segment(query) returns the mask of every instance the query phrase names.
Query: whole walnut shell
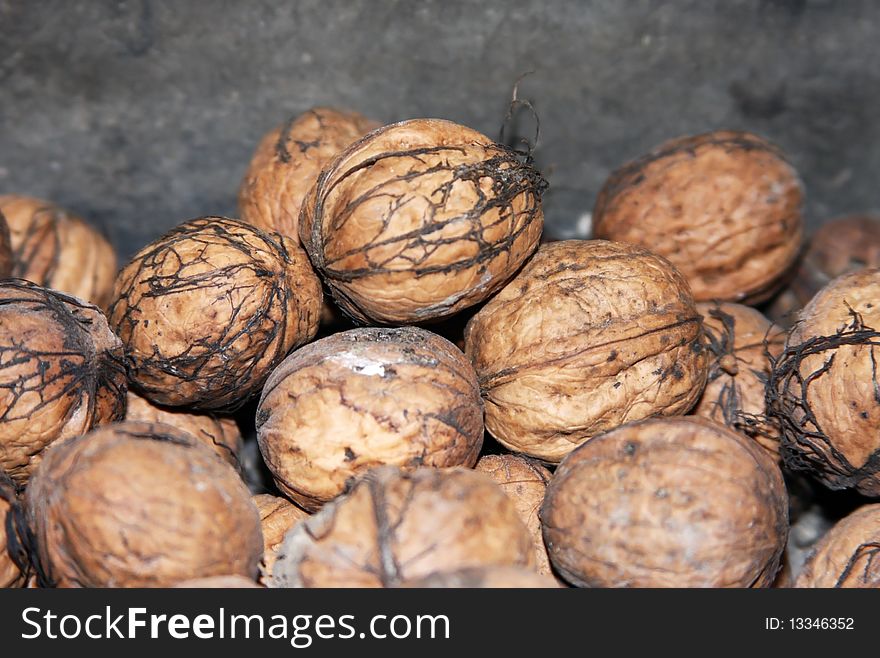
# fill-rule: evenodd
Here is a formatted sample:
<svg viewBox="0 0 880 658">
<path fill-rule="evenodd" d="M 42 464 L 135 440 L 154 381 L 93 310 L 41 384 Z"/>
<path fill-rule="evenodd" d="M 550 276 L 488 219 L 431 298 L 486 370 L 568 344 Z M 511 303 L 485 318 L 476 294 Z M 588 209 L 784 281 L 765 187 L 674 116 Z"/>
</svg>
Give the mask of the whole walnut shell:
<svg viewBox="0 0 880 658">
<path fill-rule="evenodd" d="M 224 575 L 255 577 L 263 548 L 259 517 L 247 488 L 231 466 L 186 433 L 167 425 L 138 422 L 126 422 L 107 426 L 58 445 L 48 452 L 31 480 L 26 493 L 28 521 L 34 533 L 41 572 L 50 583 L 60 587 L 168 587 L 186 579 Z"/>
<path fill-rule="evenodd" d="M 5 278 L 10 276 L 14 267 L 14 258 L 11 245 L 11 236 L 8 224 L 1 210 L 0 212 L 0 278 Z"/>
<path fill-rule="evenodd" d="M 325 107 L 317 107 L 291 118 L 264 136 L 258 145 L 239 189 L 238 200 L 241 218 L 264 230 L 278 232 L 298 243 L 298 219 L 303 201 L 325 165 L 342 150 L 371 130 L 378 128 L 379 124 L 357 113 Z"/>
<path fill-rule="evenodd" d="M 578 586 L 605 587 L 767 587 L 774 581 L 788 532 L 787 497 L 781 473 L 773 458 L 755 442 L 707 419 L 687 417 L 651 419 L 627 425 L 595 438 L 577 449 L 560 465 L 550 483 L 541 512 L 545 540 L 553 565 L 566 580 Z"/>
<path fill-rule="evenodd" d="M 23 585 L 26 578 L 20 566 L 20 560 L 13 547 L 16 539 L 13 520 L 9 517 L 15 513 L 13 507 L 17 500 L 17 490 L 13 481 L 0 469 L 0 588 L 19 587 Z"/>
<path fill-rule="evenodd" d="M 789 469 L 810 471 L 831 489 L 855 488 L 865 495 L 880 497 L 880 403 L 877 361 L 880 356 L 880 269 L 867 269 L 839 277 L 822 289 L 801 312 L 788 337 L 785 349 L 774 364 L 767 390 L 767 409 L 779 422 L 782 434 L 782 456 Z"/>
<path fill-rule="evenodd" d="M 535 461 L 518 455 L 504 454 L 502 455 L 486 455 L 480 458 L 475 467 L 476 471 L 484 473 L 493 479 L 513 501 L 522 521 L 530 531 L 535 549 L 535 560 L 538 574 L 552 575 L 552 570 L 543 540 L 539 511 L 544 498 L 546 487 L 552 476 L 550 471 Z"/>
<path fill-rule="evenodd" d="M 776 456 L 779 451 L 779 428 L 766 416 L 765 389 L 771 366 L 770 357 L 777 357 L 783 348 L 785 333 L 752 307 L 731 303 L 701 303 L 696 306 L 703 318 L 711 358 L 708 380 L 702 396 L 692 412 L 750 436 Z"/>
<path fill-rule="evenodd" d="M 233 417 L 223 417 L 208 413 L 194 413 L 172 408 L 160 407 L 134 392 L 129 390 L 127 398 L 126 420 L 167 424 L 185 432 L 212 449 L 225 460 L 235 467 L 239 469 L 239 457 L 242 447 L 243 439 L 237 423 Z"/>
<path fill-rule="evenodd" d="M 880 588 L 880 504 L 862 506 L 837 523 L 814 547 L 795 583 L 797 588 Z"/>
<path fill-rule="evenodd" d="M 497 485 L 484 475 L 463 468 L 443 469 L 425 468 L 407 472 L 388 466 L 375 469 L 358 481 L 348 493 L 331 502 L 287 534 L 274 567 L 270 587 L 390 587 L 437 572 L 492 565 L 534 567 L 534 550 L 528 531 L 522 523 L 512 502 Z"/>
<path fill-rule="evenodd" d="M 695 307 L 688 284 L 668 261 L 632 244 L 572 240 L 544 244 L 523 270 L 470 320 L 465 330 L 466 352 L 474 364 L 484 398 L 487 430 L 507 448 L 546 460 L 559 461 L 574 448 L 595 435 L 631 421 L 655 415 L 684 415 L 699 398 L 706 380 L 709 359 L 703 344 L 702 320 Z"/>
<path fill-rule="evenodd" d="M 0 207 L 9 225 L 14 262 L 12 276 L 28 280 L 43 286 L 70 294 L 104 308 L 110 303 L 117 266 L 117 257 L 112 245 L 101 233 L 84 220 L 53 204 L 36 198 L 16 195 L 0 195 Z"/>
<path fill-rule="evenodd" d="M 0 280 L 0 465 L 18 484 L 24 484 L 46 448 L 54 442 L 85 433 L 95 426 L 123 418 L 125 413 L 126 381 L 122 344 L 109 328 L 106 319 L 97 307 L 74 298 L 19 279 Z"/>
<path fill-rule="evenodd" d="M 425 577 L 404 582 L 400 587 L 413 588 L 428 588 L 509 589 L 558 588 L 556 581 L 546 575 L 540 575 L 529 569 L 520 567 L 502 566 L 489 566 L 487 567 L 476 567 L 457 571 L 435 573 Z"/>
<path fill-rule="evenodd" d="M 541 197 L 546 184 L 538 172 L 515 152 L 464 126 L 441 120 L 417 118 L 377 129 L 346 149 L 327 165 L 304 203 L 300 218 L 300 237 L 312 261 L 339 306 L 356 320 L 387 324 L 407 324 L 445 317 L 485 300 L 509 279 L 538 246 L 543 223 Z"/>
<path fill-rule="evenodd" d="M 261 564 L 262 580 L 266 580 L 271 576 L 272 570 L 285 535 L 296 523 L 308 517 L 308 513 L 282 498 L 267 494 L 254 495 L 253 500 L 258 510 L 260 516 L 263 538 L 263 558 Z"/>
<path fill-rule="evenodd" d="M 687 278 L 698 301 L 724 300 L 754 303 L 772 295 L 801 249 L 803 189 L 796 172 L 777 148 L 756 135 L 740 132 L 720 131 L 672 140 L 615 171 L 600 191 L 592 216 L 594 237 L 639 244 L 670 260 Z"/>
<path fill-rule="evenodd" d="M 306 509 L 315 509 L 343 492 L 348 482 L 378 465 L 389 464 L 410 469 L 422 466 L 474 466 L 483 440 L 483 416 L 479 388 L 473 368 L 461 352 L 446 340 L 421 328 L 386 328 L 360 328 L 332 335 L 295 351 L 274 371 L 265 385 L 257 413 L 257 435 L 262 455 L 280 490 Z"/>
<path fill-rule="evenodd" d="M 267 233 L 239 220 L 217 217 L 205 217 L 186 222 L 140 251 L 118 274 L 108 319 L 126 347 L 129 377 L 137 391 L 156 404 L 206 410 L 235 408 L 260 389 L 272 369 L 295 347 L 311 339 L 317 332 L 322 295 L 320 284 L 300 247 L 278 234 Z"/>
</svg>

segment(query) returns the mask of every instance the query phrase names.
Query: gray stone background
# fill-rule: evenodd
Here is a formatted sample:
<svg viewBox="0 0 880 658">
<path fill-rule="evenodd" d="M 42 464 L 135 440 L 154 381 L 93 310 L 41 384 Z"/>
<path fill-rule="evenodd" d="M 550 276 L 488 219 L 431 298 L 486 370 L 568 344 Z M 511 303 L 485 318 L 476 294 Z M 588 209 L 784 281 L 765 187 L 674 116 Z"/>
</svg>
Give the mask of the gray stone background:
<svg viewBox="0 0 880 658">
<path fill-rule="evenodd" d="M 683 0 L 664 2 L 641 0 L 418 0 L 269 0 L 140 1 L 0 0 L 0 191 L 49 197 L 102 225 L 125 256 L 181 220 L 205 214 L 235 214 L 235 189 L 260 134 L 290 115 L 321 103 L 353 108 L 386 122 L 423 115 L 450 118 L 496 136 L 517 76 L 534 71 L 520 86 L 520 96 L 532 99 L 541 117 L 541 140 L 535 157 L 553 186 L 547 198 L 548 232 L 556 236 L 578 235 L 600 185 L 613 167 L 670 137 L 722 127 L 752 130 L 773 139 L 789 153 L 809 189 L 808 218 L 812 225 L 837 214 L 880 209 L 880 47 L 880 2 L 873 0 Z"/>
</svg>

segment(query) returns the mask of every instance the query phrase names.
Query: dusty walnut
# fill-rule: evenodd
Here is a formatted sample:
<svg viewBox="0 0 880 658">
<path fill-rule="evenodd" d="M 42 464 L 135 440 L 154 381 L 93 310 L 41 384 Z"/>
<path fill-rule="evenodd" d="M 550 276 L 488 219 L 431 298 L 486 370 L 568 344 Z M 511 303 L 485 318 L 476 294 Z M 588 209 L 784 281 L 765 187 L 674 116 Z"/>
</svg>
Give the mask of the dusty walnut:
<svg viewBox="0 0 880 658">
<path fill-rule="evenodd" d="M 508 589 L 558 588 L 559 584 L 553 579 L 547 575 L 538 574 L 528 568 L 507 566 L 490 566 L 486 567 L 477 567 L 450 572 L 443 572 L 435 573 L 425 577 L 404 582 L 401 586 L 409 588 L 446 588 L 489 589 L 493 588 Z"/>
<path fill-rule="evenodd" d="M 308 513 L 284 499 L 270 494 L 254 495 L 253 500 L 260 515 L 264 545 L 261 566 L 262 580 L 266 580 L 271 576 L 272 570 L 285 535 L 296 523 L 308 517 Z"/>
<path fill-rule="evenodd" d="M 224 459 L 237 468 L 239 467 L 239 456 L 242 446 L 242 436 L 236 421 L 230 417 L 223 417 L 208 413 L 194 413 L 177 409 L 157 406 L 133 391 L 128 391 L 126 420 L 168 424 L 186 432 L 212 449 Z"/>
<path fill-rule="evenodd" d="M 475 465 L 483 437 L 482 406 L 476 376 L 469 362 L 453 344 L 421 328 L 360 328 L 332 335 L 306 346 L 290 355 L 271 375 L 263 391 L 257 414 L 257 433 L 261 452 L 280 489 L 302 506 L 312 510 L 343 492 L 349 481 L 377 465 L 390 464 L 405 468 L 463 466 Z"/>
<path fill-rule="evenodd" d="M 779 431 L 774 422 L 766 417 L 765 388 L 771 366 L 770 358 L 778 355 L 784 344 L 784 332 L 769 321 L 757 310 L 743 305 L 731 303 L 701 303 L 696 306 L 703 317 L 711 359 L 707 384 L 700 400 L 693 410 L 692 414 L 708 418 L 750 436 L 775 455 L 779 453 Z"/>
<path fill-rule="evenodd" d="M 259 390 L 271 371 L 291 349 L 311 339 L 317 332 L 322 295 L 320 285 L 300 247 L 280 235 L 267 233 L 237 219 L 206 217 L 186 222 L 140 251 L 119 273 L 109 314 L 110 323 L 126 346 L 129 376 L 138 392 L 157 404 L 206 410 L 234 408 Z"/>
<path fill-rule="evenodd" d="M 29 280 L 40 285 L 70 294 L 104 308 L 110 301 L 117 268 L 117 258 L 113 248 L 106 238 L 86 221 L 49 202 L 25 196 L 6 195 L 0 197 L 0 208 L 9 225 L 14 262 L 12 276 Z"/>
<path fill-rule="evenodd" d="M 236 574 L 254 579 L 263 549 L 259 516 L 247 488 L 231 466 L 191 436 L 168 425 L 134 422 L 109 425 L 51 449 L 30 481 L 26 495 L 28 521 L 34 532 L 38 562 L 48 582 L 61 587 L 166 587 L 191 578 Z"/>
<path fill-rule="evenodd" d="M 767 390 L 767 406 L 781 426 L 783 459 L 790 468 L 810 471 L 832 489 L 855 488 L 868 496 L 880 496 L 880 403 L 877 361 L 880 356 L 880 269 L 867 269 L 839 277 L 822 289 L 801 312 L 788 337 L 784 351 L 775 362 Z"/>
<path fill-rule="evenodd" d="M 23 484 L 47 447 L 54 442 L 85 433 L 95 426 L 121 419 L 125 413 L 126 381 L 122 345 L 108 327 L 106 319 L 98 308 L 74 298 L 16 278 L 0 281 L 0 467 L 19 483 Z"/>
<path fill-rule="evenodd" d="M 339 307 L 358 320 L 387 324 L 405 324 L 445 317 L 485 300 L 508 280 L 537 247 L 543 224 L 541 197 L 546 184 L 537 171 L 518 154 L 463 126 L 443 120 L 421 119 L 401 122 L 376 130 L 343 151 L 322 172 L 304 204 L 300 219 L 300 238 Z"/>
<path fill-rule="evenodd" d="M 511 454 L 482 456 L 476 465 L 474 470 L 484 473 L 493 479 L 513 501 L 522 520 L 531 533 L 535 550 L 535 560 L 538 574 L 552 575 L 552 570 L 543 540 L 539 511 L 544 498 L 546 487 L 552 476 L 551 472 L 534 460 Z"/>
<path fill-rule="evenodd" d="M 639 244 L 669 259 L 687 278 L 698 301 L 718 300 L 752 302 L 770 297 L 797 256 L 801 246 L 803 189 L 797 174 L 778 149 L 761 138 L 748 133 L 722 131 L 672 140 L 615 171 L 601 190 L 593 212 L 594 237 Z"/>
<path fill-rule="evenodd" d="M 303 201 L 324 166 L 338 153 L 371 130 L 378 128 L 379 124 L 357 113 L 319 106 L 292 118 L 263 137 L 255 152 L 239 189 L 238 200 L 241 218 L 264 230 L 278 232 L 294 241 L 298 241 L 298 218 Z"/>
<path fill-rule="evenodd" d="M 530 537 L 513 504 L 500 488 L 485 475 L 461 468 L 445 469 L 422 468 L 408 473 L 388 466 L 375 469 L 356 483 L 350 492 L 331 502 L 287 534 L 273 570 L 271 587 L 390 587 L 437 572 L 492 565 L 534 567 L 534 549 Z"/>
<path fill-rule="evenodd" d="M 699 397 L 706 380 L 708 360 L 703 343 L 702 319 L 695 307 L 688 284 L 669 262 L 635 245 L 602 241 L 564 241 L 545 244 L 520 273 L 470 320 L 465 332 L 466 352 L 475 366 L 485 403 L 487 430 L 509 449 L 554 462 L 591 437 L 622 424 L 650 416 L 686 414 Z"/>
<path fill-rule="evenodd" d="M 797 588 L 880 588 L 880 504 L 862 506 L 837 523 L 814 547 L 795 583 Z"/>
<path fill-rule="evenodd" d="M 788 526 L 786 493 L 781 473 L 773 458 L 753 441 L 707 419 L 687 417 L 652 419 L 627 425 L 595 438 L 577 449 L 561 464 L 550 483 L 541 512 L 545 542 L 556 571 L 574 585 L 599 587 L 767 587 L 773 582 L 786 541 Z"/>
</svg>

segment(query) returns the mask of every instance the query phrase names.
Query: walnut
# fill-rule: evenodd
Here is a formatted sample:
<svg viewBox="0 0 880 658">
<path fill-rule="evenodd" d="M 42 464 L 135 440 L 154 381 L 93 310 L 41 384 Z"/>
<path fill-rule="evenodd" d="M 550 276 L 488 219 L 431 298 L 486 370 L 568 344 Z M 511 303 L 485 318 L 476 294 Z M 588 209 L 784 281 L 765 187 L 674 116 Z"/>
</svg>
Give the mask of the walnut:
<svg viewBox="0 0 880 658">
<path fill-rule="evenodd" d="M 135 388 L 152 402 L 169 406 L 187 406 L 199 410 L 234 409 L 259 390 L 273 368 L 295 347 L 311 339 L 317 331 L 322 296 L 319 282 L 300 247 L 280 235 L 265 232 L 237 219 L 206 217 L 186 222 L 140 251 L 119 273 L 109 314 L 110 323 L 126 346 L 129 376 Z"/>
<path fill-rule="evenodd" d="M 672 140 L 615 171 L 601 189 L 592 216 L 594 237 L 640 244 L 669 259 L 687 278 L 698 301 L 722 300 L 755 303 L 771 296 L 798 255 L 801 246 L 803 189 L 796 172 L 776 147 L 750 133 L 721 131 Z"/>
<path fill-rule="evenodd" d="M 407 324 L 445 317 L 485 300 L 512 276 L 537 247 L 543 224 L 541 197 L 546 184 L 538 172 L 517 153 L 464 126 L 441 120 L 417 119 L 391 125 L 372 132 L 339 154 L 322 172 L 302 208 L 299 230 L 302 243 L 338 305 L 356 320 L 385 324 Z"/>
<path fill-rule="evenodd" d="M 633 244 L 572 240 L 545 244 L 519 274 L 472 318 L 465 331 L 466 351 L 477 371 L 485 404 L 487 429 L 507 448 L 549 461 L 558 461 L 578 445 L 597 434 L 627 422 L 655 415 L 684 415 L 698 399 L 706 380 L 709 359 L 703 344 L 702 323 L 686 281 L 667 261 Z"/>
<path fill-rule="evenodd" d="M 323 107 L 318 107 L 292 118 L 263 137 L 254 154 L 239 190 L 238 199 L 241 218 L 264 230 L 278 232 L 298 243 L 298 218 L 303 201 L 324 166 L 339 152 L 371 130 L 378 128 L 379 124 L 357 113 Z"/>
<path fill-rule="evenodd" d="M 552 570 L 542 536 L 542 527 L 539 515 L 539 511 L 544 498 L 546 487 L 552 476 L 551 472 L 536 461 L 518 455 L 505 454 L 501 455 L 485 455 L 476 463 L 475 470 L 484 473 L 493 479 L 513 501 L 522 521 L 530 531 L 535 549 L 537 572 L 543 575 L 552 575 Z"/>
<path fill-rule="evenodd" d="M 781 472 L 772 457 L 752 440 L 701 417 L 651 419 L 626 425 L 587 442 L 569 455 L 559 467 L 549 485 L 541 512 L 545 540 L 553 565 L 566 580 L 577 586 L 612 587 L 764 587 L 773 583 L 788 534 L 787 498 Z"/>
<path fill-rule="evenodd" d="M 112 245 L 101 233 L 84 220 L 53 204 L 36 198 L 14 195 L 0 196 L 0 208 L 9 225 L 14 264 L 11 276 L 29 280 L 40 285 L 70 294 L 104 308 L 110 301 L 117 268 L 117 257 Z"/>
<path fill-rule="evenodd" d="M 212 449 L 225 460 L 239 469 L 239 456 L 242 449 L 243 439 L 237 423 L 233 417 L 223 417 L 208 413 L 193 413 L 174 408 L 160 407 L 134 392 L 129 390 L 127 397 L 127 405 L 126 420 L 168 424 L 186 432 Z"/>
<path fill-rule="evenodd" d="M 866 269 L 837 278 L 820 291 L 801 312 L 788 337 L 784 351 L 774 363 L 767 389 L 767 410 L 780 422 L 783 460 L 790 469 L 810 471 L 831 489 L 855 488 L 865 495 L 880 496 L 880 434 L 876 431 L 880 420 L 880 402 L 877 363 L 880 344 L 880 269 Z"/>
<path fill-rule="evenodd" d="M 706 417 L 751 437 L 776 456 L 779 451 L 779 428 L 766 416 L 765 389 L 770 370 L 770 358 L 778 355 L 783 348 L 785 333 L 768 320 L 758 311 L 743 305 L 731 303 L 701 303 L 696 306 L 704 320 L 711 360 L 707 385 L 700 400 L 692 411 L 694 415 Z"/>
<path fill-rule="evenodd" d="M 797 588 L 880 588 L 880 504 L 862 506 L 837 523 L 818 543 L 812 551 L 795 583 Z"/>
<path fill-rule="evenodd" d="M 272 373 L 263 391 L 257 413 L 257 435 L 261 451 L 279 489 L 304 508 L 312 510 L 342 493 L 349 481 L 378 465 L 389 464 L 411 469 L 421 466 L 474 466 L 483 440 L 482 406 L 476 376 L 465 356 L 450 342 L 421 328 L 360 328 L 332 335 L 295 351 Z"/>
<path fill-rule="evenodd" d="M 6 278 L 10 276 L 14 267 L 14 258 L 11 245 L 11 236 L 7 222 L 1 210 L 0 212 L 0 278 Z"/>
<path fill-rule="evenodd" d="M 255 578 L 262 548 L 259 516 L 247 488 L 231 466 L 188 434 L 168 425 L 134 422 L 108 425 L 49 450 L 31 480 L 26 493 L 27 516 L 36 540 L 36 559 L 48 583 L 61 587 L 167 587 L 187 579 L 214 576 L 237 575 Z"/>
<path fill-rule="evenodd" d="M 95 426 L 121 419 L 125 413 L 126 380 L 122 346 L 98 308 L 75 298 L 17 279 L 0 280 L 0 465 L 18 484 L 23 484 L 47 447 L 54 442 L 85 433 Z"/>
<path fill-rule="evenodd" d="M 261 564 L 262 582 L 271 577 L 272 569 L 285 535 L 296 523 L 308 517 L 308 513 L 282 498 L 267 494 L 254 495 L 253 500 L 260 515 L 263 538 L 263 558 Z"/>
<path fill-rule="evenodd" d="M 18 547 L 18 538 L 12 516 L 16 513 L 15 506 L 18 500 L 17 489 L 11 479 L 0 469 L 0 588 L 20 587 L 26 583 L 26 569 L 22 569 L 22 561 Z"/>
<path fill-rule="evenodd" d="M 287 534 L 273 571 L 271 587 L 390 587 L 435 573 L 484 566 L 534 566 L 534 549 L 529 534 L 510 499 L 485 475 L 461 468 L 443 469 L 426 468 L 405 472 L 389 465 L 372 471 L 356 483 L 348 493 L 331 502 Z"/>
<path fill-rule="evenodd" d="M 451 572 L 440 572 L 402 583 L 400 587 L 413 588 L 458 588 L 475 589 L 494 588 L 507 589 L 558 588 L 556 581 L 546 575 L 537 574 L 532 570 L 520 567 L 502 566 L 490 566 L 486 567 L 477 567 Z"/>
</svg>

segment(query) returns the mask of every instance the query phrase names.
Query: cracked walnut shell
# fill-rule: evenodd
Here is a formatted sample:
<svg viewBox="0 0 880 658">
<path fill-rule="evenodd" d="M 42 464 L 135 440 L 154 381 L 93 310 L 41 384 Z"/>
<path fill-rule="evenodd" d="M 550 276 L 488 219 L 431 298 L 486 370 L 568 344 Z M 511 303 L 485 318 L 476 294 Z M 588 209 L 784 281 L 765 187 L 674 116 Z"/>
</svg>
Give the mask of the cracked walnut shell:
<svg viewBox="0 0 880 658">
<path fill-rule="evenodd" d="M 631 421 L 655 415 L 684 415 L 698 399 L 706 380 L 708 361 L 703 341 L 702 319 L 696 309 L 687 282 L 669 262 L 637 246 L 622 243 L 571 240 L 545 244 L 519 274 L 469 321 L 465 331 L 466 352 L 475 366 L 484 399 L 487 429 L 507 448 L 555 463 L 590 437 Z"/>
<path fill-rule="evenodd" d="M 46 448 L 55 442 L 85 433 L 97 425 L 121 419 L 125 413 L 126 380 L 122 344 L 109 328 L 106 319 L 97 307 L 74 298 L 20 279 L 8 279 L 0 282 L 0 465 L 18 484 L 24 484 Z"/>
<path fill-rule="evenodd" d="M 444 120 L 421 119 L 405 121 L 373 131 L 338 155 L 322 172 L 302 208 L 299 230 L 302 243 L 338 305 L 356 320 L 384 324 L 410 324 L 446 317 L 486 299 L 509 279 L 538 246 L 543 223 L 541 197 L 546 184 L 536 169 L 515 152 L 466 127 Z"/>
<path fill-rule="evenodd" d="M 576 586 L 603 587 L 767 587 L 774 581 L 788 533 L 787 498 L 781 472 L 772 457 L 752 440 L 701 417 L 651 419 L 626 425 L 587 442 L 569 455 L 559 467 L 549 485 L 541 512 L 545 540 L 553 565 L 564 578 Z"/>
<path fill-rule="evenodd" d="M 475 373 L 463 354 L 447 340 L 420 328 L 360 328 L 332 335 L 295 351 L 274 371 L 265 386 L 257 412 L 257 434 L 262 455 L 279 488 L 294 501 L 311 511 L 342 493 L 349 482 L 377 465 L 389 464 L 405 468 L 471 466 L 476 462 L 483 438 L 482 406 Z"/>
<path fill-rule="evenodd" d="M 26 493 L 27 516 L 36 540 L 36 559 L 48 584 L 60 587 L 169 587 L 184 580 L 212 576 L 240 575 L 254 579 L 263 550 L 259 516 L 248 491 L 235 469 L 186 433 L 167 425 L 138 422 L 125 422 L 106 426 L 57 446 L 49 451 L 32 478 Z"/>
<path fill-rule="evenodd" d="M 343 149 L 373 129 L 378 128 L 379 124 L 357 113 L 319 106 L 292 118 L 263 137 L 255 152 L 239 189 L 238 202 L 242 219 L 264 230 L 278 232 L 294 241 L 298 241 L 298 219 L 303 201 L 324 166 Z"/>
<path fill-rule="evenodd" d="M 520 519 L 514 505 L 501 489 L 485 475 L 461 468 L 444 469 L 424 468 L 406 472 L 390 466 L 376 468 L 356 483 L 348 493 L 325 505 L 322 509 L 288 533 L 274 567 L 270 587 L 395 587 L 406 581 L 441 572 L 484 566 L 534 566 L 534 550 L 529 533 Z"/>
<path fill-rule="evenodd" d="M 139 252 L 119 273 L 109 314 L 110 323 L 125 344 L 129 376 L 136 390 L 156 404 L 206 410 L 231 409 L 241 405 L 251 395 L 259 390 L 273 368 L 294 348 L 313 338 L 317 331 L 322 297 L 320 284 L 300 247 L 281 235 L 267 233 L 237 219 L 205 217 L 185 222 Z"/>
<path fill-rule="evenodd" d="M 757 136 L 742 132 L 720 131 L 672 140 L 615 171 L 600 191 L 593 213 L 593 235 L 600 238 L 639 244 L 670 260 L 688 280 L 697 301 L 721 300 L 754 303 L 769 298 L 796 259 L 801 249 L 803 189 L 796 172 L 776 147 Z"/>
</svg>

